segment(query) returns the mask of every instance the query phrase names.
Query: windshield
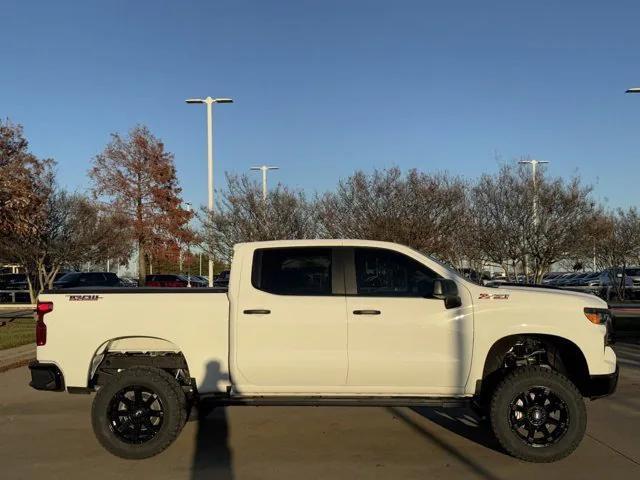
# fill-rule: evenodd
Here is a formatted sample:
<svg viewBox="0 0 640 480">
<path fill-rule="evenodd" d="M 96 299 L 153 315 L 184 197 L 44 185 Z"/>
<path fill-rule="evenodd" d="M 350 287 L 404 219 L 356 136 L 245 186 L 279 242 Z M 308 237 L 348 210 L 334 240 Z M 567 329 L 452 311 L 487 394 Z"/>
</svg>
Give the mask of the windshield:
<svg viewBox="0 0 640 480">
<path fill-rule="evenodd" d="M 457 270 L 454 267 L 431 255 L 427 255 L 413 248 L 408 247 L 413 251 L 421 256 L 429 259 L 445 269 L 450 273 L 456 277 L 461 277 L 468 281 L 475 284 L 482 285 L 474 280 L 470 278 L 464 276 Z"/>
</svg>

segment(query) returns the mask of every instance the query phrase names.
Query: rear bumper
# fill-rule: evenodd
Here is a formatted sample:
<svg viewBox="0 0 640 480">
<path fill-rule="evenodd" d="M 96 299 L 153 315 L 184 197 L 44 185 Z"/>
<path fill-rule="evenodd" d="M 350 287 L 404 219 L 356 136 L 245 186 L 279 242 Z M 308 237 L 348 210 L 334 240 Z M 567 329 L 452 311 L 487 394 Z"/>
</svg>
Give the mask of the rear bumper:
<svg viewBox="0 0 640 480">
<path fill-rule="evenodd" d="M 591 375 L 588 387 L 588 397 L 594 399 L 610 395 L 614 393 L 617 387 L 619 374 L 619 368 L 617 365 L 614 373 L 602 375 Z"/>
<path fill-rule="evenodd" d="M 31 382 L 28 384 L 35 389 L 39 390 L 56 391 L 64 391 L 65 387 L 64 378 L 62 373 L 56 365 L 47 363 L 41 363 L 37 361 L 34 361 L 29 364 L 29 368 L 31 373 Z"/>
</svg>

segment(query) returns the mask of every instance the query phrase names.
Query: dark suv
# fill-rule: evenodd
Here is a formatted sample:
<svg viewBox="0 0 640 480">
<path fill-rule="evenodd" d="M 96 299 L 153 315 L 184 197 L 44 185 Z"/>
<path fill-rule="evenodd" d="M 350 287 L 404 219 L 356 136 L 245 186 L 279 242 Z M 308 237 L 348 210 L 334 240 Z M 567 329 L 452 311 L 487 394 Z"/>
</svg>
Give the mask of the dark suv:
<svg viewBox="0 0 640 480">
<path fill-rule="evenodd" d="M 107 272 L 70 272 L 65 274 L 53 283 L 53 288 L 56 289 L 80 287 L 116 287 L 121 286 L 120 280 L 115 273 Z"/>
</svg>

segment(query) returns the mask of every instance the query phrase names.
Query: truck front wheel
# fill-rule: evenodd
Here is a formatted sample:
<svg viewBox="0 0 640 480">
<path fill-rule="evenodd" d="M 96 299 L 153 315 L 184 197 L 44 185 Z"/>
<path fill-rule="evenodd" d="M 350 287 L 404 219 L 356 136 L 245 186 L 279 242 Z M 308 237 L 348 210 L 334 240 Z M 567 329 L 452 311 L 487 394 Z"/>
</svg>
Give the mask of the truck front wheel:
<svg viewBox="0 0 640 480">
<path fill-rule="evenodd" d="M 582 396 L 575 386 L 564 376 L 548 368 L 535 366 L 517 368 L 507 375 L 498 385 L 492 396 L 490 411 L 492 429 L 502 447 L 510 454 L 523 460 L 534 462 L 552 462 L 565 457 L 575 450 L 583 438 L 586 427 L 586 409 Z"/>
<path fill-rule="evenodd" d="M 119 372 L 112 380 L 98 390 L 92 406 L 92 426 L 98 440 L 108 451 L 119 457 L 129 459 L 140 459 L 150 457 L 159 453 L 165 449 L 175 440 L 185 424 L 187 411 L 185 396 L 180 386 L 172 376 L 160 369 L 147 367 L 136 367 Z"/>
</svg>

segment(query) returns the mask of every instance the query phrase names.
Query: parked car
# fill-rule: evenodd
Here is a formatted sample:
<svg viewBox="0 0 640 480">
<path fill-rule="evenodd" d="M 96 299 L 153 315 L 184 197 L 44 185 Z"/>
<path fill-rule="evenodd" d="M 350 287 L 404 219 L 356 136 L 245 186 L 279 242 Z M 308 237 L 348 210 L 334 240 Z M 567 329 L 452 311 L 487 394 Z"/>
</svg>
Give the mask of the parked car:
<svg viewBox="0 0 640 480">
<path fill-rule="evenodd" d="M 561 276 L 566 274 L 568 272 L 550 272 L 546 274 L 545 274 L 542 279 L 542 284 L 548 284 L 553 283 L 554 280 Z"/>
<path fill-rule="evenodd" d="M 588 272 L 583 275 L 574 279 L 571 283 L 572 286 L 577 286 L 584 287 L 589 286 L 590 282 L 596 279 L 600 276 L 600 272 Z"/>
<path fill-rule="evenodd" d="M 390 243 L 361 240 L 299 240 L 236 244 L 231 270 L 234 278 L 228 292 L 205 289 L 185 289 L 161 292 L 151 289 L 133 289 L 125 295 L 102 288 L 43 294 L 37 307 L 37 361 L 30 365 L 32 388 L 95 394 L 91 415 L 94 432 L 105 449 L 123 458 L 138 459 L 156 455 L 172 443 L 182 429 L 192 405 L 320 405 L 473 406 L 488 417 L 499 443 L 510 454 L 528 461 L 551 462 L 569 455 L 579 444 L 586 430 L 587 414 L 583 398 L 597 398 L 614 392 L 618 377 L 617 358 L 611 346 L 610 313 L 603 299 L 575 292 L 525 286 L 486 287 L 469 282 L 447 266 L 408 247 Z"/>
<path fill-rule="evenodd" d="M 629 267 L 625 269 L 625 276 L 631 279 L 631 283 L 633 287 L 640 287 L 640 267 Z"/>
<path fill-rule="evenodd" d="M 24 291 L 28 289 L 28 285 L 26 275 L 22 273 L 7 273 L 0 275 L 0 290 L 4 290 L 6 292 L 0 292 L 0 303 L 30 303 L 30 294 Z"/>
<path fill-rule="evenodd" d="M 107 272 L 70 272 L 62 275 L 58 280 L 54 281 L 53 286 L 54 289 L 61 289 L 83 287 L 116 287 L 121 286 L 120 280 L 115 273 Z"/>
<path fill-rule="evenodd" d="M 230 272 L 230 270 L 222 270 L 219 275 L 215 277 L 213 284 L 213 286 L 227 288 L 229 284 Z"/>
<path fill-rule="evenodd" d="M 578 286 L 582 284 L 580 283 L 584 280 L 583 279 L 592 274 L 589 272 L 581 272 L 579 273 L 575 273 L 573 276 L 569 277 L 564 281 L 563 286 L 567 287 Z"/>
<path fill-rule="evenodd" d="M 190 283 L 191 287 L 201 288 L 204 287 L 208 287 L 208 280 L 202 278 L 196 275 L 184 274 L 180 276 L 188 281 L 188 286 Z"/>
<path fill-rule="evenodd" d="M 145 282 L 145 286 L 150 287 L 160 287 L 181 288 L 190 287 L 195 288 L 208 286 L 208 284 L 196 276 L 191 275 L 171 274 L 152 274 L 146 276 Z"/>
<path fill-rule="evenodd" d="M 0 290 L 20 290 L 25 289 L 24 287 L 28 288 L 26 276 L 24 273 L 8 273 L 0 275 Z"/>
<path fill-rule="evenodd" d="M 139 282 L 137 278 L 129 277 L 120 277 L 121 286 L 126 287 L 137 287 L 139 286 Z"/>
<path fill-rule="evenodd" d="M 576 272 L 569 272 L 555 278 L 551 283 L 551 285 L 561 287 L 563 286 L 573 278 L 578 275 Z"/>
<path fill-rule="evenodd" d="M 187 279 L 180 275 L 176 274 L 151 274 L 145 276 L 145 286 L 150 287 L 187 287 L 188 283 Z"/>
</svg>

